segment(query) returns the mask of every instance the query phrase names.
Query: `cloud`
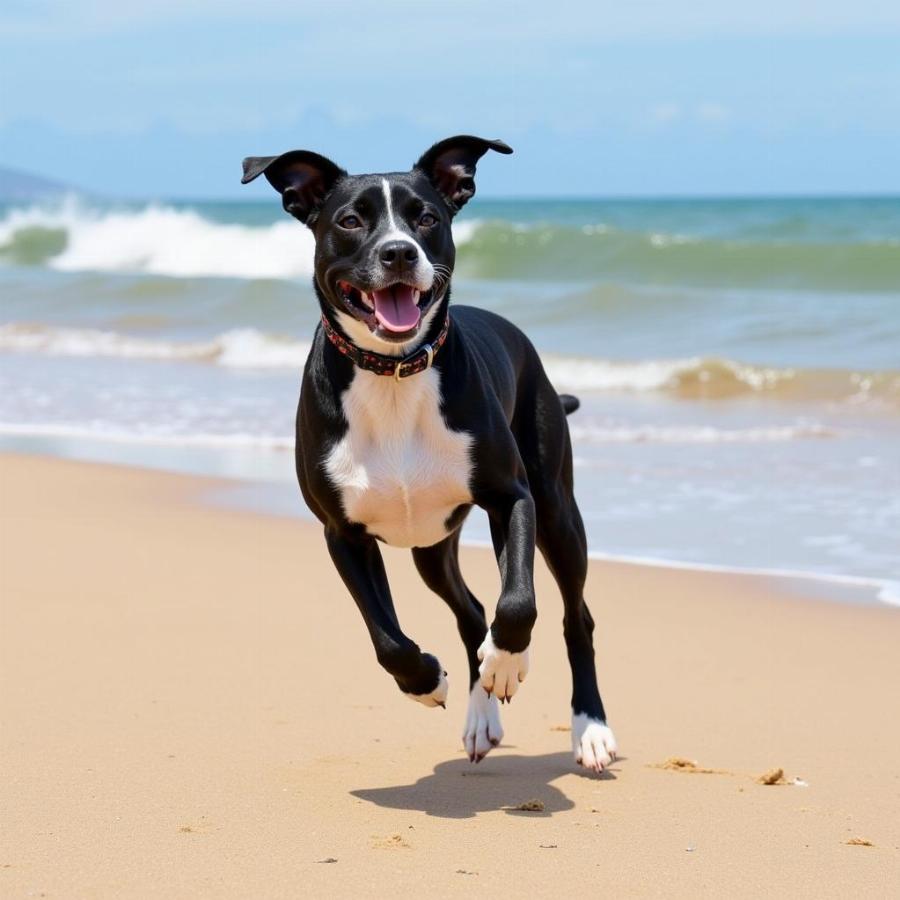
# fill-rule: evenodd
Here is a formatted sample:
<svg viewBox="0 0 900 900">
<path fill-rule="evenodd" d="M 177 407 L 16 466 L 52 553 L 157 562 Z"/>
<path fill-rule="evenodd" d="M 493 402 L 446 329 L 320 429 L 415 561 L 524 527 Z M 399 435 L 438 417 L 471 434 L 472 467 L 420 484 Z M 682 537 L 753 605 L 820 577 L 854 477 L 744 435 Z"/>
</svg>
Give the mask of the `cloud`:
<svg viewBox="0 0 900 900">
<path fill-rule="evenodd" d="M 697 122 L 708 125 L 723 124 L 732 118 L 731 110 L 723 104 L 715 101 L 703 100 L 705 101 L 681 103 L 672 101 L 660 102 L 652 106 L 649 111 L 649 119 L 652 124 L 659 127 L 671 126 L 681 122 Z"/>
<path fill-rule="evenodd" d="M 710 101 L 703 101 L 697 105 L 694 112 L 697 119 L 710 123 L 723 123 L 731 118 L 731 110 L 722 104 Z"/>
<path fill-rule="evenodd" d="M 650 111 L 650 117 L 653 122 L 659 124 L 669 124 L 681 118 L 682 114 L 682 109 L 679 104 L 670 102 L 656 104 Z"/>
</svg>

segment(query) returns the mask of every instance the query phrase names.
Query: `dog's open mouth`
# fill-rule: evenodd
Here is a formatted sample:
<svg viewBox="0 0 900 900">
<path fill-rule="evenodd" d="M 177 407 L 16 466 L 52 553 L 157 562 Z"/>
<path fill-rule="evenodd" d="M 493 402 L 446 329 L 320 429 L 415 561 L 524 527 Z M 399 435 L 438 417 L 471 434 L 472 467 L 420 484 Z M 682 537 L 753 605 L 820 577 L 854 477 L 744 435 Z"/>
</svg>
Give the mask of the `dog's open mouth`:
<svg viewBox="0 0 900 900">
<path fill-rule="evenodd" d="M 432 298 L 432 290 L 423 292 L 410 285 L 399 282 L 381 289 L 366 292 L 345 281 L 339 281 L 338 287 L 345 305 L 374 331 L 379 328 L 393 336 L 407 335 L 418 327 L 423 310 L 429 306 Z"/>
</svg>

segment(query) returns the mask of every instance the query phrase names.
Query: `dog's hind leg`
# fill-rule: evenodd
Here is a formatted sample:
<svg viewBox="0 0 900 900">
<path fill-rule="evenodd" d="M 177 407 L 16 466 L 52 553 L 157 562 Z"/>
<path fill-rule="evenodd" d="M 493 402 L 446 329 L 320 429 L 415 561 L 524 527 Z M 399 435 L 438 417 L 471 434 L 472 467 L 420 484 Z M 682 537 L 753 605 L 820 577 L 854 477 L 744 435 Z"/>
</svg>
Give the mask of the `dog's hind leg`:
<svg viewBox="0 0 900 900">
<path fill-rule="evenodd" d="M 573 681 L 572 702 L 572 741 L 576 761 L 585 767 L 599 772 L 615 758 L 616 745 L 613 733 L 606 723 L 606 715 L 597 682 L 593 644 L 594 621 L 584 599 L 583 592 L 587 569 L 586 542 L 581 517 L 573 498 L 553 511 L 539 509 L 537 542 L 558 584 L 564 603 L 564 634 Z"/>
<path fill-rule="evenodd" d="M 594 621 L 584 599 L 584 589 L 587 573 L 587 543 L 582 519 L 573 492 L 572 450 L 565 415 L 570 411 L 564 398 L 557 400 L 548 381 L 541 396 L 544 415 L 537 417 L 537 429 L 521 433 L 520 441 L 536 506 L 536 541 L 559 587 L 564 605 L 564 634 L 573 681 L 572 700 L 572 741 L 576 762 L 598 773 L 616 757 L 616 743 L 612 732 L 606 723 L 606 715 L 597 682 L 593 644 Z"/>
<path fill-rule="evenodd" d="M 585 601 L 583 593 L 587 570 L 586 540 L 582 520 L 574 498 L 558 497 L 552 509 L 538 507 L 538 524 L 537 543 L 559 587 L 564 603 L 564 634 L 573 681 L 572 702 L 572 739 L 575 758 L 580 765 L 599 772 L 615 758 L 616 744 L 612 731 L 606 723 L 606 715 L 597 682 L 593 644 L 594 621 Z"/>
<path fill-rule="evenodd" d="M 446 602 L 455 616 L 459 632 L 466 650 L 469 667 L 470 694 L 463 736 L 463 742 L 470 760 L 477 763 L 502 740 L 503 733 L 500 721 L 499 702 L 494 694 L 487 694 L 480 684 L 477 651 L 484 638 L 487 627 L 484 609 L 465 584 L 458 564 L 458 549 L 460 534 L 460 529 L 434 546 L 412 549 L 415 564 L 426 585 Z"/>
</svg>

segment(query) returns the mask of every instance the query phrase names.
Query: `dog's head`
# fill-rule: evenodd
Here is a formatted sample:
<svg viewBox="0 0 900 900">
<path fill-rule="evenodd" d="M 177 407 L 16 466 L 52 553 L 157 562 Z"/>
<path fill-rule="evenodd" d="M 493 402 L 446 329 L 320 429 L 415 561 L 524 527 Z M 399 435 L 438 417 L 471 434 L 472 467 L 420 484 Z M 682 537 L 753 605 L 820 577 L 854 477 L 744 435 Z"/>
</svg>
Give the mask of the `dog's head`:
<svg viewBox="0 0 900 900">
<path fill-rule="evenodd" d="M 490 149 L 506 154 L 513 152 L 504 142 L 459 135 L 436 144 L 423 155 L 409 172 L 378 175 L 349 175 L 329 159 L 309 151 L 295 150 L 276 157 L 249 157 L 243 163 L 245 184 L 262 174 L 281 195 L 284 209 L 311 229 L 315 236 L 315 288 L 325 311 L 358 346 L 387 353 L 404 351 L 426 333 L 439 308 L 445 305 L 455 258 L 451 219 L 474 194 L 476 163 Z"/>
</svg>

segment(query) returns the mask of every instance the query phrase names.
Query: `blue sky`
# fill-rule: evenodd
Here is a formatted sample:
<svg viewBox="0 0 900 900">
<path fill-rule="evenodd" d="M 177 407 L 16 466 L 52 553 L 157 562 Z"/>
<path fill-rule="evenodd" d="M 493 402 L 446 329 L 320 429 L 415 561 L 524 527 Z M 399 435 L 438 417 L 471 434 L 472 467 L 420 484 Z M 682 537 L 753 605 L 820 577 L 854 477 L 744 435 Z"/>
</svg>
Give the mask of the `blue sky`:
<svg viewBox="0 0 900 900">
<path fill-rule="evenodd" d="M 563 3 L 382 0 L 378 3 L 191 0 L 4 0 L 0 14 L 0 162 L 107 194 L 127 196 L 236 197 L 263 196 L 264 186 L 240 187 L 240 158 L 301 147 L 324 153 L 354 172 L 406 168 L 432 141 L 460 131 L 505 139 L 517 153 L 484 165 L 479 188 L 484 195 L 610 195 L 900 192 L 900 3 L 761 0 L 741 3 L 674 0 Z"/>
</svg>

